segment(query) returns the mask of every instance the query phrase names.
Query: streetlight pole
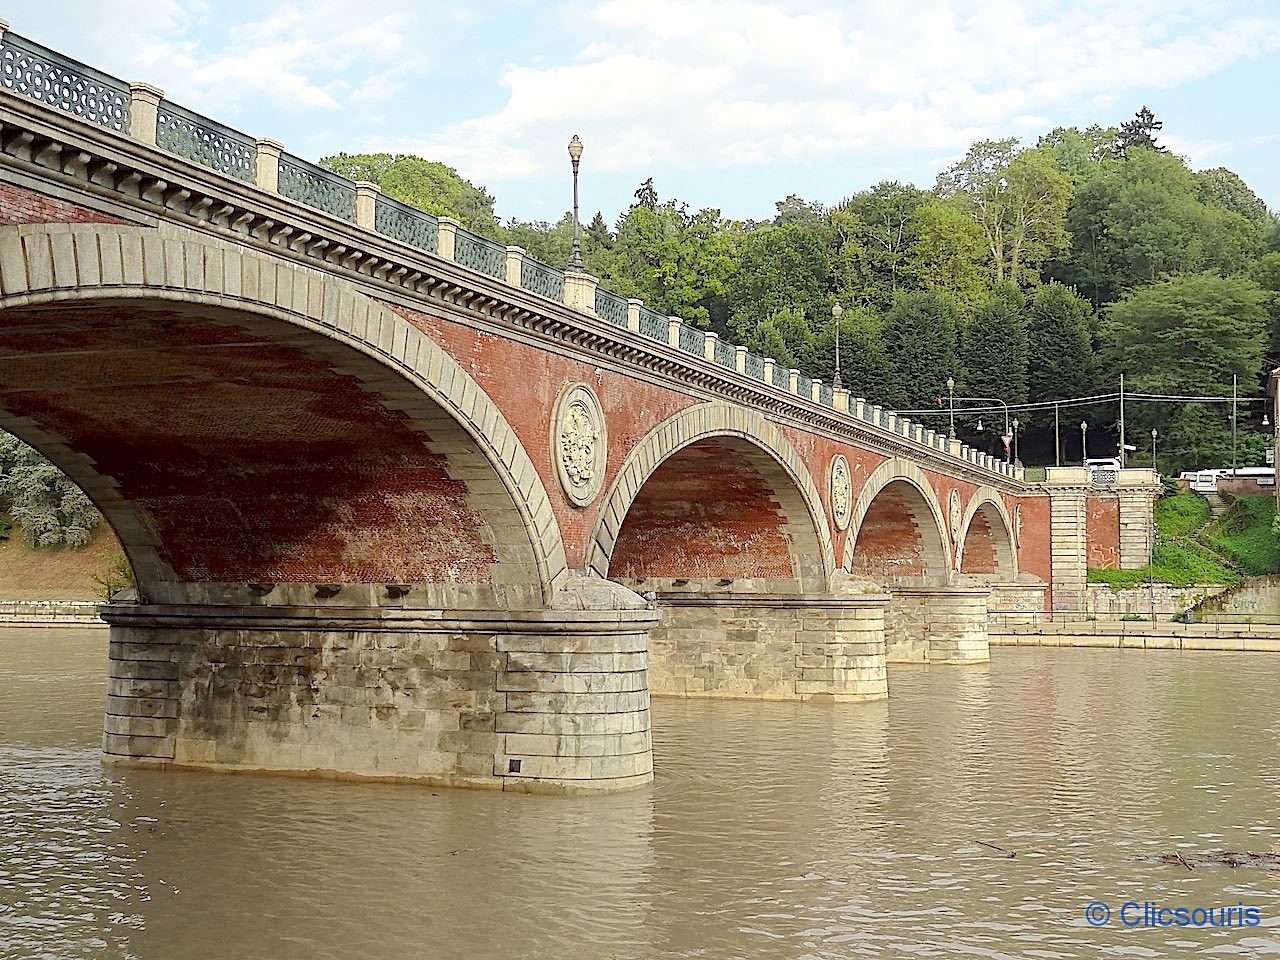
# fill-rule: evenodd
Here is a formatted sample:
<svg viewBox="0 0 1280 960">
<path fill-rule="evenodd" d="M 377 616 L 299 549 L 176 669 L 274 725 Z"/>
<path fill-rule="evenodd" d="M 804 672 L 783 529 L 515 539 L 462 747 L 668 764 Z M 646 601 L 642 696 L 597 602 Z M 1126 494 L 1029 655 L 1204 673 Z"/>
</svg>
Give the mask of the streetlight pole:
<svg viewBox="0 0 1280 960">
<path fill-rule="evenodd" d="M 1233 374 L 1233 387 L 1231 417 L 1232 441 L 1232 477 L 1236 477 L 1237 462 L 1237 375 Z"/>
<path fill-rule="evenodd" d="M 1061 466 L 1061 447 L 1060 424 L 1060 411 L 1059 406 L 1056 402 L 1054 405 L 1055 417 L 1055 462 L 1057 466 Z"/>
<path fill-rule="evenodd" d="M 1152 448 L 1152 469 L 1158 474 L 1157 463 L 1156 459 L 1157 441 L 1158 432 L 1156 428 L 1152 428 L 1151 432 Z"/>
<path fill-rule="evenodd" d="M 1082 465 L 1087 465 L 1087 421 L 1081 421 L 1082 441 Z"/>
<path fill-rule="evenodd" d="M 832 381 L 833 391 L 842 389 L 840 349 L 840 329 L 843 310 L 842 306 L 837 298 L 832 307 L 832 315 L 835 327 L 835 368 Z"/>
<path fill-rule="evenodd" d="M 1012 422 L 1012 426 L 1013 430 L 1012 435 L 1013 439 L 1012 450 L 1012 462 L 1016 463 L 1018 460 L 1018 454 L 1017 450 L 1018 442 L 1018 430 L 1021 422 L 1016 418 Z"/>
<path fill-rule="evenodd" d="M 954 394 L 955 382 L 953 377 L 949 377 L 946 381 L 949 393 L 950 427 L 950 435 L 953 440 L 955 437 L 954 406 Z"/>
<path fill-rule="evenodd" d="M 573 231 L 572 252 L 568 267 L 571 270 L 580 272 L 584 270 L 584 265 L 581 252 L 579 232 L 579 169 L 580 161 L 583 151 L 583 144 L 575 133 L 568 145 L 568 150 L 571 160 L 573 179 Z"/>
</svg>

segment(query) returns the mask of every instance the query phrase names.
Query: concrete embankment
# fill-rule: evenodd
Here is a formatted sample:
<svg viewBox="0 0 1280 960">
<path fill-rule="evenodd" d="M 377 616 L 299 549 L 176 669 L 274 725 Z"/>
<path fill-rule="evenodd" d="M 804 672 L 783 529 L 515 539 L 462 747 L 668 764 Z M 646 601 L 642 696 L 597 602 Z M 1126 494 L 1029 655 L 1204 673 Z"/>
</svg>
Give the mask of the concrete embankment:
<svg viewBox="0 0 1280 960">
<path fill-rule="evenodd" d="M 1172 650 L 1250 651 L 1280 652 L 1280 624 L 1212 623 L 1189 624 L 1166 621 L 1097 620 L 1030 624 L 988 624 L 989 646 L 1103 647 L 1133 649 Z"/>
<path fill-rule="evenodd" d="M 64 627 L 75 626 L 106 627 L 106 623 L 98 615 L 98 601 L 82 600 L 0 600 L 0 627 Z"/>
</svg>

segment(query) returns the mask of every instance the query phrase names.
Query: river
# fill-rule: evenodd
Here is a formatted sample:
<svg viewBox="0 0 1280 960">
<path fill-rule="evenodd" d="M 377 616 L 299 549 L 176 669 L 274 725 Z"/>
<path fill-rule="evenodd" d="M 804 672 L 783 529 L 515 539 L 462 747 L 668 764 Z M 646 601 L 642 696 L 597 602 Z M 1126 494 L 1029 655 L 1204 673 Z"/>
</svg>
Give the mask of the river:
<svg viewBox="0 0 1280 960">
<path fill-rule="evenodd" d="M 156 958 L 469 958 L 917 958 L 1280 957 L 1280 872 L 1151 863 L 1140 858 L 1213 849 L 1280 851 L 1280 656 L 998 648 L 988 668 L 891 666 L 889 702 L 837 706 L 659 699 L 653 702 L 656 783 L 647 789 L 609 797 L 571 800 L 416 787 L 109 768 L 98 761 L 107 632 L 0 629 L 0 958 Z M 1257 907 L 1260 926 L 1125 928 L 1118 918 L 1125 901 L 1169 907 Z M 1085 922 L 1085 907 L 1095 899 L 1111 905 L 1112 921 L 1100 929 Z"/>
</svg>

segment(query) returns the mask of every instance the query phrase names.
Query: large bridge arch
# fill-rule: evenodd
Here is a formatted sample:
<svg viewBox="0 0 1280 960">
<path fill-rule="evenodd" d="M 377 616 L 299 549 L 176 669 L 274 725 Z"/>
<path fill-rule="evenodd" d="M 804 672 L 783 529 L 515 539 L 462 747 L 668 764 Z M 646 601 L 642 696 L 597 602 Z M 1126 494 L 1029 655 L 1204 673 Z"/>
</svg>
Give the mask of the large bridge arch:
<svg viewBox="0 0 1280 960">
<path fill-rule="evenodd" d="M 194 581 L 211 584 L 200 601 L 244 600 L 220 582 L 280 581 L 273 599 L 289 600 L 286 581 L 340 580 L 332 565 L 311 575 L 272 561 L 236 570 L 174 557 L 166 513 L 183 495 L 163 483 L 164 442 L 185 443 L 184 456 L 196 458 L 206 495 L 227 500 L 255 468 L 252 462 L 216 462 L 229 445 L 246 454 L 282 436 L 282 423 L 292 420 L 317 462 L 279 462 L 258 488 L 264 523 L 296 523 L 324 537 L 302 497 L 283 490 L 310 469 L 315 483 L 351 494 L 345 505 L 315 499 L 313 508 L 347 524 L 351 541 L 315 543 L 315 552 L 349 556 L 347 582 L 438 584 L 426 603 L 543 607 L 567 576 L 563 543 L 539 474 L 501 412 L 460 365 L 413 325 L 343 280 L 252 250 L 174 228 L 53 224 L 0 227 L 0 348 L 8 355 L 0 399 L 0 426 L 36 447 L 86 490 L 125 543 L 142 591 L 155 601 L 191 600 L 177 586 Z M 132 421 L 152 445 L 133 444 L 130 463 L 113 462 L 104 442 L 90 455 L 72 439 L 85 397 L 113 389 L 124 408 L 108 414 L 117 424 Z M 203 416 L 211 426 L 220 415 L 241 417 L 236 425 L 220 424 L 225 446 L 202 451 L 172 430 L 180 417 Z M 204 521 L 233 523 L 250 504 L 225 503 Z M 412 535 L 420 523 L 431 530 L 416 537 L 432 557 L 411 557 L 415 543 L 395 543 L 393 533 Z M 234 358 L 223 381 L 212 375 L 211 357 Z M 319 474 L 346 456 L 350 470 Z M 452 561 L 450 551 L 469 546 L 475 554 Z M 296 361 L 290 377 L 277 374 L 287 361 Z M 378 550 L 384 561 L 360 562 Z M 263 533 L 247 522 L 245 537 Z M 161 364 L 182 354 L 184 364 Z M 145 503 L 133 496 L 145 486 Z"/>
<path fill-rule="evenodd" d="M 970 498 L 960 526 L 961 534 L 957 547 L 956 567 L 961 573 L 975 575 L 991 575 L 1012 583 L 1019 574 L 1013 524 L 1003 500 L 998 491 L 989 486 L 982 486 Z"/>
<path fill-rule="evenodd" d="M 795 579 L 802 592 L 819 593 L 827 590 L 835 564 L 829 529 L 818 488 L 798 452 L 778 427 L 754 411 L 719 403 L 704 403 L 683 410 L 651 429 L 629 454 L 608 491 L 589 547 L 588 568 L 601 577 L 610 577 L 620 542 L 625 547 L 629 540 L 628 519 L 635 507 L 646 508 L 645 495 L 657 485 L 678 483 L 677 468 L 697 457 L 709 462 L 719 458 L 724 468 L 739 466 L 745 484 L 757 483 L 750 495 L 768 499 L 779 523 L 773 532 L 775 544 L 786 541 L 791 574 L 777 579 Z M 693 490 L 692 509 L 710 506 L 699 494 L 711 494 L 713 501 L 722 492 L 705 484 L 701 491 Z M 723 503 L 724 512 L 731 511 L 739 504 Z M 751 546 L 736 545 L 747 552 Z M 749 524 L 751 518 L 738 518 Z"/>
<path fill-rule="evenodd" d="M 950 575 L 951 559 L 943 510 L 927 477 L 918 466 L 902 458 L 893 458 L 883 463 L 868 476 L 853 507 L 843 558 L 845 571 L 870 579 L 926 578 L 946 582 Z"/>
</svg>

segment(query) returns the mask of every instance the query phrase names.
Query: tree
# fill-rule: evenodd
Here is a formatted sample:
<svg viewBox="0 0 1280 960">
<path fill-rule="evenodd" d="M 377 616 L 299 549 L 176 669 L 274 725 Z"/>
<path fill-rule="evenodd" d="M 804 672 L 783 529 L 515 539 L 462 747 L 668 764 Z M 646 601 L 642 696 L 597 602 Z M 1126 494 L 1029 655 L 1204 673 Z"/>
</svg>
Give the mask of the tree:
<svg viewBox="0 0 1280 960">
<path fill-rule="evenodd" d="M 15 523 L 20 526 L 29 545 L 49 548 L 78 547 L 88 543 L 101 520 L 101 515 L 81 490 L 37 451 L 9 434 L 0 432 L 0 500 L 7 501 L 9 513 Z"/>
<path fill-rule="evenodd" d="M 875 310 L 857 306 L 844 309 L 840 321 L 840 368 L 843 385 L 852 395 L 883 404 L 888 402 L 890 375 L 883 335 L 883 319 Z M 818 332 L 812 346 L 808 374 L 830 382 L 835 369 L 835 337 L 836 321 L 829 317 Z"/>
<path fill-rule="evenodd" d="M 899 292 L 885 317 L 884 337 L 891 381 L 886 392 L 891 405 L 899 409 L 921 408 L 935 405 L 938 399 L 947 395 L 946 380 L 957 372 L 957 312 L 951 301 L 942 294 L 930 291 Z"/>
<path fill-rule="evenodd" d="M 1089 324 L 1091 313 L 1090 305 L 1069 288 L 1059 283 L 1050 283 L 1036 288 L 1029 307 L 1027 329 L 1028 344 L 1027 397 L 1031 403 L 1082 396 L 1091 385 L 1093 372 L 1092 341 Z"/>
<path fill-rule="evenodd" d="M 979 309 L 961 335 L 962 392 L 966 396 L 1003 400 L 1010 405 L 1025 403 L 1027 398 L 1028 340 L 1025 316 L 1025 301 L 1015 285 L 1006 282 L 995 289 L 990 297 Z"/>
<path fill-rule="evenodd" d="M 1088 127 L 1083 131 L 1076 127 L 1058 127 L 1038 140 L 1037 147 L 1049 151 L 1059 169 L 1068 175 L 1076 187 L 1088 182 L 1100 174 L 1117 156 L 1116 147 L 1119 131 L 1114 127 L 1104 128 L 1096 124 Z"/>
<path fill-rule="evenodd" d="M 499 226 L 494 213 L 495 198 L 483 187 L 478 187 L 460 176 L 454 168 L 413 155 L 384 153 L 352 155 L 342 153 L 320 160 L 320 165 L 352 180 L 364 180 L 378 185 L 386 195 L 435 216 L 449 216 L 459 221 L 467 229 L 490 238 L 498 238 Z"/>
<path fill-rule="evenodd" d="M 741 342 L 745 342 L 755 327 L 782 310 L 791 310 L 810 320 L 815 327 L 822 322 L 822 315 L 828 310 L 827 279 L 829 268 L 827 247 L 808 222 L 794 220 L 784 226 L 759 228 L 744 235 L 738 249 L 735 270 L 728 280 L 726 290 L 729 302 L 734 305 L 730 323 Z"/>
<path fill-rule="evenodd" d="M 948 293 L 964 315 L 970 315 L 988 296 L 992 287 L 991 274 L 983 233 L 978 225 L 951 202 L 930 197 L 917 208 L 914 215 L 915 242 L 902 271 L 903 276 L 915 289 L 934 290 Z"/>
<path fill-rule="evenodd" d="M 649 308 L 705 326 L 714 321 L 723 324 L 728 314 L 724 299 L 726 282 L 734 269 L 733 227 L 721 218 L 719 210 L 704 209 L 690 215 L 687 206 L 673 200 L 660 204 L 648 196 L 653 184 L 648 180 L 636 194 L 639 199 L 618 222 L 615 241 L 600 276 L 613 291 L 623 296 L 644 298 Z"/>
<path fill-rule="evenodd" d="M 1243 180 L 1239 175 L 1223 166 L 1196 172 L 1194 176 L 1198 186 L 1200 198 L 1207 204 L 1214 204 L 1224 209 L 1238 214 L 1254 225 L 1261 231 L 1266 231 L 1270 225 L 1270 216 L 1265 203 Z"/>
<path fill-rule="evenodd" d="M 1259 372 L 1266 345 L 1267 316 L 1264 293 L 1255 281 L 1239 276 L 1223 277 L 1208 273 L 1173 276 L 1142 287 L 1110 306 L 1106 313 L 1106 362 L 1112 377 L 1124 372 L 1129 388 L 1135 392 L 1212 396 L 1229 395 L 1234 374 L 1246 396 L 1259 388 Z M 1132 413 L 1131 425 L 1143 430 L 1158 427 L 1170 467 L 1177 470 L 1217 465 L 1206 451 L 1219 458 L 1224 442 L 1229 442 L 1230 425 L 1227 412 L 1220 403 L 1211 407 L 1146 404 Z"/>
<path fill-rule="evenodd" d="M 850 197 L 837 207 L 833 225 L 840 234 L 839 246 L 851 239 L 855 241 L 846 251 L 857 254 L 843 258 L 840 263 L 846 273 L 838 279 L 838 286 L 851 301 L 883 309 L 890 304 L 896 291 L 903 288 L 911 249 L 915 241 L 915 214 L 928 195 L 912 186 L 894 181 L 886 181 Z"/>
<path fill-rule="evenodd" d="M 1144 104 L 1135 114 L 1134 119 L 1121 124 L 1116 143 L 1117 152 L 1122 156 L 1127 156 L 1129 150 L 1136 147 L 1165 152 L 1165 148 L 1157 144 L 1154 134 L 1162 130 L 1163 123 L 1155 118 L 1154 113 Z"/>
<path fill-rule="evenodd" d="M 1061 273 L 1098 306 L 1141 284 L 1150 283 L 1165 274 L 1212 270 L 1227 274 L 1245 268 L 1263 250 L 1261 230 L 1239 213 L 1201 200 L 1201 185 L 1179 157 L 1135 146 L 1103 175 L 1083 187 L 1072 205 L 1069 220 L 1074 246 L 1072 260 Z"/>
<path fill-rule="evenodd" d="M 773 358 L 777 364 L 789 369 L 794 368 L 806 371 L 811 368 L 811 356 L 815 338 L 808 322 L 801 311 L 789 307 L 785 307 L 765 319 L 752 329 L 745 345 L 759 355 Z"/>
<path fill-rule="evenodd" d="M 980 227 L 987 242 L 995 282 L 1010 280 L 1019 284 L 1034 280 L 1041 264 L 1068 242 L 1065 220 L 1072 192 L 1071 179 L 1059 169 L 1050 151 L 1039 149 L 1017 151 L 1014 138 L 1000 141 L 980 141 L 971 147 L 965 158 L 939 175 L 935 188 L 937 195 L 954 200 Z"/>
</svg>

